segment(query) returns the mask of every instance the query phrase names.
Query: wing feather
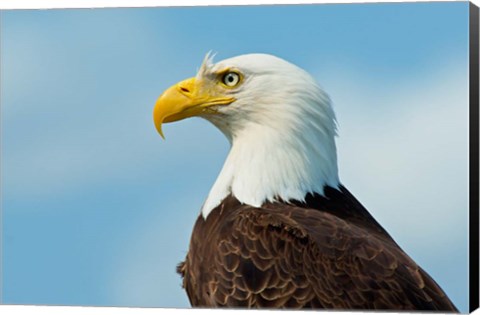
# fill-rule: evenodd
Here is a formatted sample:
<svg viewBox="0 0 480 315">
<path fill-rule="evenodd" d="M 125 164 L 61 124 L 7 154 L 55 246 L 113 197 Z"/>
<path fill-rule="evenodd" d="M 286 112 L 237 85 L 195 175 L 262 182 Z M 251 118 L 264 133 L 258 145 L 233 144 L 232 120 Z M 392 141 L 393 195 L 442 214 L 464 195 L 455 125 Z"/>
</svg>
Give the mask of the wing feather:
<svg viewBox="0 0 480 315">
<path fill-rule="evenodd" d="M 377 226 L 362 223 L 362 218 L 351 220 L 326 211 L 278 203 L 260 209 L 234 203 L 229 205 L 230 209 L 215 216 L 215 209 L 206 221 L 197 222 L 186 263 L 179 267 L 192 305 L 197 306 L 261 307 L 274 308 L 326 308 L 345 309 L 428 310 L 457 311 L 446 295 L 432 279 L 404 253 L 385 231 Z M 228 209 L 226 204 L 222 209 Z"/>
</svg>

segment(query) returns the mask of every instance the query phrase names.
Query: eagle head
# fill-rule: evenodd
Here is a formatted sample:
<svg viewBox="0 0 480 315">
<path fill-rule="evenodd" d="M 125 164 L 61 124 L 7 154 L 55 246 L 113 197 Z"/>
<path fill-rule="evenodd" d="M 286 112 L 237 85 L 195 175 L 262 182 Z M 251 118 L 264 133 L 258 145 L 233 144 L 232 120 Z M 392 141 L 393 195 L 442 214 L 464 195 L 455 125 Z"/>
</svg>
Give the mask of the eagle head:
<svg viewBox="0 0 480 315">
<path fill-rule="evenodd" d="M 158 99 L 155 105 L 153 115 L 156 128 L 163 138 L 162 124 L 176 121 L 193 116 L 201 117 L 208 120 L 221 130 L 231 143 L 231 149 L 224 166 L 203 207 L 204 217 L 229 194 L 233 194 L 239 201 L 254 206 L 259 206 L 266 201 L 283 200 L 303 200 L 308 193 L 322 193 L 326 184 L 335 188 L 339 185 L 335 144 L 336 128 L 335 115 L 328 96 L 308 73 L 295 65 L 275 56 L 264 54 L 246 54 L 214 63 L 211 56 L 207 54 L 196 76 L 180 82 L 167 89 Z"/>
</svg>

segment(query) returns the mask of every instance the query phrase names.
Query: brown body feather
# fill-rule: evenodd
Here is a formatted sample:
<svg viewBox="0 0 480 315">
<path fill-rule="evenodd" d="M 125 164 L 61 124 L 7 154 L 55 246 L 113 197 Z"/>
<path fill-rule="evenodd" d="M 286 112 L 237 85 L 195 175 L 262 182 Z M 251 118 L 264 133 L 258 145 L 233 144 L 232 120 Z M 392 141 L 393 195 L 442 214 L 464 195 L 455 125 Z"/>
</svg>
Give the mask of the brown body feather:
<svg viewBox="0 0 480 315">
<path fill-rule="evenodd" d="M 179 265 L 178 271 L 183 277 L 183 285 L 193 306 L 213 307 L 302 308 L 404 310 L 436 310 L 446 312 L 459 312 L 435 281 L 406 254 L 401 249 L 360 203 L 343 187 L 336 189 L 326 187 L 325 196 L 309 195 L 304 203 L 266 203 L 261 209 L 241 204 L 232 196 L 228 197 L 204 219 L 201 215 L 195 224 L 186 261 Z"/>
</svg>

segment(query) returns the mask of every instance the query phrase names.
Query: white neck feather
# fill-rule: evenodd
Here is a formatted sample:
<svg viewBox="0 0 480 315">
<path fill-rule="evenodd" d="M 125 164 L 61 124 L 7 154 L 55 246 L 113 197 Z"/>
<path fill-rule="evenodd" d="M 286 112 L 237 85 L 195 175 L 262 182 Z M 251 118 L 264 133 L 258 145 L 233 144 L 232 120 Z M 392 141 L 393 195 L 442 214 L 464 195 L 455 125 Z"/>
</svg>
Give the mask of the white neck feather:
<svg viewBox="0 0 480 315">
<path fill-rule="evenodd" d="M 325 185 L 337 188 L 339 184 L 335 142 L 334 138 L 336 134 L 334 115 L 327 96 L 322 91 L 322 104 L 317 103 L 299 106 L 299 104 L 287 104 L 295 108 L 296 115 L 280 115 L 278 111 L 266 121 L 250 119 L 248 125 L 242 125 L 242 128 L 235 128 L 231 120 L 225 125 L 225 117 L 218 119 L 212 118 L 208 119 L 219 128 L 231 142 L 231 149 L 225 163 L 202 208 L 202 213 L 204 218 L 231 193 L 242 203 L 256 207 L 260 207 L 263 203 L 278 200 L 288 201 L 295 200 L 303 201 L 308 193 L 316 193 L 323 195 Z M 282 109 L 289 108 L 284 103 Z M 271 105 L 271 109 L 276 107 Z"/>
</svg>

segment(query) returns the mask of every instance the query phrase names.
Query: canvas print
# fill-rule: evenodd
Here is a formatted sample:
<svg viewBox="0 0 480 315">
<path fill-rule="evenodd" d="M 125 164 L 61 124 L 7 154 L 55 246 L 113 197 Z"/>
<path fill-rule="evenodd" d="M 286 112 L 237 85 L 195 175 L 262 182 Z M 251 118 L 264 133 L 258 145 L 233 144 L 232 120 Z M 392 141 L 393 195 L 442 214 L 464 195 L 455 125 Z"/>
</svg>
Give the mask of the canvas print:
<svg viewBox="0 0 480 315">
<path fill-rule="evenodd" d="M 15 304 L 162 307 L 220 307 L 243 308 L 467 312 L 478 306 L 478 247 L 478 204 L 478 8 L 468 2 L 406 3 L 130 8 L 79 10 L 10 10 L 1 12 L 1 117 L 2 304 Z"/>
</svg>

